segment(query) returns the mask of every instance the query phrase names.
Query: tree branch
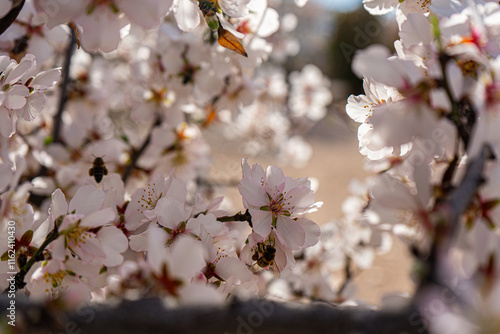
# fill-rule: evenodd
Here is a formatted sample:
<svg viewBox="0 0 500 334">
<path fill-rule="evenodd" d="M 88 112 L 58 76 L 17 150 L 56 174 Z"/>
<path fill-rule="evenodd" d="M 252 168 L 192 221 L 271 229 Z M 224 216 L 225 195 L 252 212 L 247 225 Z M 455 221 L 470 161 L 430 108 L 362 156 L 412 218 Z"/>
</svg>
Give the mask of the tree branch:
<svg viewBox="0 0 500 334">
<path fill-rule="evenodd" d="M 71 63 L 72 56 L 77 42 L 76 34 L 74 29 L 70 29 L 71 34 L 71 38 L 66 51 L 64 63 L 62 71 L 62 79 L 59 100 L 57 113 L 54 117 L 54 121 L 52 137 L 53 137 L 53 142 L 57 143 L 61 142 L 60 136 L 62 125 L 62 117 L 65 107 L 67 100 L 67 91 L 70 79 L 69 75 Z"/>
<path fill-rule="evenodd" d="M 66 331 L 83 334 L 88 333 L 126 334 L 131 333 L 188 333 L 221 334 L 225 333 L 286 334 L 340 333 L 345 334 L 423 334 L 427 333 L 422 321 L 415 308 L 409 307 L 396 311 L 378 311 L 356 308 L 339 308 L 323 303 L 315 303 L 308 305 L 293 303 L 280 303 L 262 300 L 251 300 L 243 302 L 236 302 L 227 306 L 188 306 L 166 309 L 159 298 L 125 301 L 116 306 L 95 305 L 83 308 L 73 313 L 58 313 L 55 308 L 32 304 L 24 298 L 17 297 L 16 302 L 16 320 L 24 322 L 16 324 L 16 328 L 22 327 L 28 332 L 36 330 L 37 333 L 44 333 Z M 9 301 L 4 294 L 0 299 L 0 309 L 4 318 Z"/>
<path fill-rule="evenodd" d="M 495 158 L 493 151 L 489 144 L 484 144 L 478 156 L 469 163 L 464 176 L 461 182 L 449 195 L 444 201 L 439 203 L 435 208 L 434 219 L 436 225 L 433 243 L 428 258 L 420 260 L 425 261 L 425 271 L 416 294 L 427 286 L 434 284 L 440 286 L 444 286 L 439 274 L 439 270 L 443 260 L 456 237 L 460 222 L 460 218 L 466 211 L 469 207 L 480 186 L 484 183 L 484 179 L 483 174 L 485 165 L 487 161 Z"/>
<path fill-rule="evenodd" d="M 139 158 L 144 152 L 148 146 L 151 140 L 153 129 L 161 124 L 161 118 L 157 113 L 155 121 L 150 130 L 147 137 L 144 141 L 140 148 L 136 149 L 133 149 L 131 155 L 130 162 L 125 168 L 123 172 L 121 177 L 123 182 L 125 183 L 132 171 L 136 168 L 136 164 Z M 172 147 L 167 150 L 173 149 Z"/>
<path fill-rule="evenodd" d="M 437 206 L 437 210 L 440 215 L 440 219 L 446 221 L 448 226 L 452 227 L 452 233 L 456 230 L 460 217 L 469 207 L 479 187 L 483 184 L 484 180 L 483 173 L 486 162 L 495 158 L 493 151 L 489 144 L 484 144 L 478 156 L 474 159 L 470 161 L 464 176 L 459 186 L 451 192 L 448 198 Z M 453 233 L 447 235 L 451 238 L 453 238 Z"/>
<path fill-rule="evenodd" d="M 13 0 L 12 3 L 13 3 L 13 7 L 11 9 L 4 17 L 0 18 L 0 35 L 7 30 L 16 19 L 17 18 L 25 3 L 25 0 Z"/>
<path fill-rule="evenodd" d="M 221 222 L 234 222 L 238 221 L 240 222 L 247 221 L 250 225 L 250 227 L 254 227 L 252 225 L 251 216 L 248 209 L 245 212 L 245 213 L 238 212 L 238 213 L 232 216 L 226 216 L 218 217 L 217 220 Z"/>
</svg>

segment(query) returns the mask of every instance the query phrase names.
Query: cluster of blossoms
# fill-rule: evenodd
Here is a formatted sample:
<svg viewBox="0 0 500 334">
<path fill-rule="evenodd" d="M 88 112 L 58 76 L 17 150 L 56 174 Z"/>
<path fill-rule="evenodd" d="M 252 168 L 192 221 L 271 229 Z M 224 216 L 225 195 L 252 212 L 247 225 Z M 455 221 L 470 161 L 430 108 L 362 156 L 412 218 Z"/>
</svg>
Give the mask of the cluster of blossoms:
<svg viewBox="0 0 500 334">
<path fill-rule="evenodd" d="M 359 151 L 367 158 L 366 168 L 376 175 L 363 183 L 353 183 L 352 194 L 343 204 L 343 217 L 321 228 L 305 216 L 320 208 L 308 178 L 292 179 L 276 166 L 265 168 L 242 161 L 242 178 L 238 186 L 245 212 L 231 214 L 232 207 L 221 197 L 216 197 L 210 178 L 211 149 L 204 135 L 209 131 L 242 141 L 246 156 L 265 151 L 291 164 L 302 165 L 311 153 L 300 134 L 323 118 L 332 99 L 329 82 L 313 64 L 287 75 L 279 64 L 296 50 L 291 35 L 297 19 L 291 14 L 281 16 L 263 0 L 213 0 L 87 1 L 30 0 L 11 4 L 23 7 L 16 20 L 7 24 L 12 6 L 0 5 L 1 26 L 9 25 L 0 38 L 0 198 L 1 232 L 7 231 L 9 221 L 15 221 L 15 243 L 0 240 L 1 260 L 17 273 L 16 287 L 36 299 L 58 299 L 74 307 L 90 301 L 153 295 L 163 297 L 168 304 L 223 303 L 231 296 L 265 296 L 269 280 L 285 283 L 289 298 L 304 296 L 337 303 L 355 297 L 350 279 L 351 265 L 364 270 L 372 265 L 374 254 L 389 250 L 391 233 L 406 241 L 418 260 L 430 267 L 422 278 L 417 300 L 435 333 L 443 333 L 448 319 L 459 319 L 462 333 L 477 333 L 477 328 L 497 326 L 499 310 L 495 302 L 499 289 L 499 161 L 486 163 L 485 182 L 455 222 L 443 222 L 445 204 L 459 187 L 468 167 L 488 146 L 494 156 L 499 156 L 500 69 L 499 5 L 497 1 L 365 0 L 365 9 L 376 15 L 396 9 L 400 40 L 395 42 L 395 56 L 382 46 L 372 46 L 356 54 L 352 70 L 364 80 L 365 94 L 349 97 L 346 111 L 358 126 Z M 440 315 L 424 312 L 436 299 L 436 283 L 451 289 L 456 299 L 447 299 Z M 61 75 L 58 65 L 63 65 L 60 92 L 50 91 Z M 15 248 L 15 264 L 8 254 Z"/>
<path fill-rule="evenodd" d="M 0 92 L 0 134 L 4 137 L 11 137 L 16 131 L 16 124 L 18 119 L 21 118 L 27 121 L 31 121 L 43 110 L 45 103 L 45 94 L 46 90 L 54 86 L 60 75 L 59 69 L 54 69 L 42 72 L 36 73 L 36 61 L 34 55 L 26 55 L 18 63 L 6 56 L 0 56 L 0 84 L 2 88 L 2 92 Z"/>
<path fill-rule="evenodd" d="M 79 2 L 28 0 L 17 17 L 0 36 L 1 123 L 0 194 L 1 230 L 5 233 L 9 220 L 16 223 L 15 244 L 0 241 L 1 264 L 10 267 L 1 273 L 18 272 L 16 288 L 37 300 L 59 299 L 71 307 L 91 301 L 152 295 L 164 297 L 167 303 L 223 303 L 231 296 L 252 296 L 261 293 L 261 282 L 271 279 L 264 272 L 271 271 L 277 276 L 293 270 L 296 255 L 318 242 L 320 228 L 305 216 L 318 208 L 309 180 L 286 177 L 278 167 L 250 166 L 243 160 L 243 177 L 239 186 L 245 212 L 230 215 L 230 204 L 213 193 L 209 172 L 212 150 L 203 136 L 211 130 L 238 141 L 250 140 L 260 146 L 243 148 L 247 156 L 264 151 L 279 155 L 286 163 L 303 164 L 310 157 L 310 148 L 300 135 L 326 115 L 326 106 L 331 102 L 330 83 L 315 66 L 310 65 L 287 76 L 279 64 L 295 51 L 278 49 L 289 42 L 271 38 L 276 33 L 294 43 L 291 33 L 297 20 L 291 13 L 282 17 L 264 1 L 188 1 L 83 1 Z M 0 10 L 3 21 L 12 8 L 8 6 Z M 12 246 L 16 254 L 15 265 L 9 256 Z M 58 80 L 61 90 L 52 89 Z M 7 281 L 3 279 L 0 286 L 3 290 Z"/>
<path fill-rule="evenodd" d="M 346 110 L 350 117 L 361 124 L 358 129 L 359 149 L 369 160 L 366 168 L 378 174 L 369 188 L 370 202 L 363 210 L 365 216 L 372 217 L 372 223 L 392 232 L 406 242 L 422 262 L 428 255 L 436 259 L 439 269 L 431 267 L 433 278 L 421 278 L 425 284 L 428 279 L 439 286 L 421 284 L 426 288 L 417 295 L 417 300 L 424 316 L 429 320 L 429 330 L 433 333 L 479 333 L 484 328 L 497 332 L 499 308 L 491 303 L 498 293 L 500 262 L 499 216 L 500 190 L 497 184 L 499 167 L 498 161 L 487 163 L 483 175 L 487 182 L 473 194 L 472 202 L 458 218 L 456 223 L 442 221 L 443 204 L 463 181 L 466 168 L 488 147 L 494 157 L 499 157 L 499 121 L 498 66 L 500 54 L 499 24 L 500 6 L 497 1 L 406 1 L 365 0 L 365 9 L 376 15 L 385 13 L 397 7 L 400 40 L 395 41 L 395 56 L 382 46 L 372 46 L 358 53 L 353 62 L 353 71 L 364 79 L 365 95 L 350 96 Z M 434 302 L 443 307 L 438 313 L 430 310 Z M 443 298 L 443 289 L 454 295 L 449 299 Z"/>
</svg>

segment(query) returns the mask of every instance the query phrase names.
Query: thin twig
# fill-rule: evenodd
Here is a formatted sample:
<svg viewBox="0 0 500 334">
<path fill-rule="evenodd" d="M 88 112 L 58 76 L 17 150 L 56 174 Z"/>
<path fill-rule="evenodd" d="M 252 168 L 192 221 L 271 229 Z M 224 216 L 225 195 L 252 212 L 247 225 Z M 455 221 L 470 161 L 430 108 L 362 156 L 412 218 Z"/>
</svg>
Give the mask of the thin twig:
<svg viewBox="0 0 500 334">
<path fill-rule="evenodd" d="M 240 222 L 247 221 L 250 225 L 250 227 L 254 227 L 252 225 L 251 216 L 248 209 L 247 209 L 245 213 L 243 214 L 240 212 L 239 212 L 233 216 L 228 216 L 218 217 L 217 220 L 221 222 L 235 222 L 239 221 Z"/>
<path fill-rule="evenodd" d="M 121 177 L 124 183 L 126 181 L 132 172 L 136 167 L 137 162 L 139 158 L 144 152 L 150 143 L 153 130 L 153 129 L 161 124 L 161 117 L 157 115 L 154 123 L 148 133 L 147 137 L 144 141 L 140 148 L 132 150 L 131 159 L 130 157 L 130 162 L 125 168 L 123 172 Z M 166 149 L 169 150 L 171 149 Z"/>
<path fill-rule="evenodd" d="M 54 143 L 60 143 L 61 141 L 60 134 L 61 136 L 62 122 L 62 117 L 65 107 L 67 100 L 67 92 L 69 84 L 70 76 L 70 69 L 72 56 L 76 45 L 77 40 L 75 32 L 73 29 L 70 29 L 71 33 L 71 37 L 66 51 L 64 63 L 62 73 L 62 79 L 57 113 L 54 117 L 53 131 L 52 136 Z"/>
<path fill-rule="evenodd" d="M 350 282 L 352 278 L 351 263 L 352 261 L 350 257 L 348 256 L 346 256 L 346 261 L 345 265 L 344 270 L 345 277 L 343 283 L 338 290 L 337 295 L 339 298 Z"/>
</svg>

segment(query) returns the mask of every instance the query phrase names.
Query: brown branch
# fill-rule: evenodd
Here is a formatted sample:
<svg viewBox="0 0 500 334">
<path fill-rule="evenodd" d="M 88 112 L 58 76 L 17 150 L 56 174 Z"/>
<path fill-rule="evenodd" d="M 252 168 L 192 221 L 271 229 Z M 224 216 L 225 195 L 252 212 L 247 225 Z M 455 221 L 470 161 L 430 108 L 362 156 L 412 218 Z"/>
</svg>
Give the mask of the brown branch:
<svg viewBox="0 0 500 334">
<path fill-rule="evenodd" d="M 344 280 L 337 292 L 337 297 L 341 297 L 342 294 L 347 287 L 349 283 L 350 283 L 352 279 L 352 275 L 351 264 L 352 261 L 350 257 L 346 255 L 346 257 L 345 255 L 346 260 L 344 268 L 344 276 L 345 274 Z"/>
<path fill-rule="evenodd" d="M 4 17 L 0 18 L 0 35 L 4 33 L 11 25 L 16 19 L 17 18 L 25 3 L 25 0 L 17 1 L 13 0 L 13 6 L 11 9 Z"/>
<path fill-rule="evenodd" d="M 433 219 L 436 227 L 430 252 L 426 259 L 420 259 L 424 261 L 425 269 L 417 293 L 429 285 L 445 286 L 439 276 L 439 269 L 448 251 L 455 239 L 460 226 L 460 218 L 464 214 L 471 204 L 479 188 L 485 181 L 483 174 L 486 162 L 495 158 L 493 151 L 489 144 L 484 144 L 478 156 L 471 160 L 467 167 L 465 174 L 461 182 L 449 195 L 445 200 L 436 205 L 433 215 Z"/>
<path fill-rule="evenodd" d="M 137 162 L 139 158 L 144 152 L 150 143 L 153 129 L 161 124 L 161 118 L 157 113 L 156 119 L 150 130 L 147 137 L 144 141 L 140 148 L 136 149 L 133 149 L 131 155 L 130 162 L 125 168 L 123 172 L 121 177 L 124 184 L 132 172 L 136 167 Z M 173 147 L 166 149 L 171 151 Z"/>
<path fill-rule="evenodd" d="M 240 222 L 247 221 L 250 225 L 251 228 L 252 226 L 252 218 L 250 214 L 248 209 L 244 212 L 246 213 L 241 213 L 241 211 L 236 214 L 232 216 L 226 216 L 218 217 L 217 220 L 221 222 Z"/>
<path fill-rule="evenodd" d="M 61 141 L 62 116 L 68 99 L 67 92 L 69 84 L 70 76 L 70 69 L 72 56 L 76 45 L 77 40 L 75 32 L 73 29 L 70 29 L 71 35 L 70 41 L 67 48 L 64 61 L 62 73 L 62 79 L 58 107 L 57 113 L 54 117 L 54 122 L 52 136 L 54 143 L 60 143 Z"/>
<path fill-rule="evenodd" d="M 438 212 L 440 221 L 444 221 L 452 229 L 452 233 L 447 235 L 451 238 L 453 233 L 457 228 L 460 217 L 469 207 L 480 186 L 484 183 L 483 173 L 486 162 L 489 160 L 495 159 L 494 152 L 489 144 L 484 144 L 478 156 L 474 159 L 470 161 L 460 185 L 453 190 L 445 201 L 441 203 L 437 206 L 436 211 Z"/>
<path fill-rule="evenodd" d="M 275 334 L 305 334 L 328 333 L 357 334 L 427 334 L 424 324 L 415 308 L 410 307 L 395 311 L 376 311 L 358 308 L 339 308 L 323 303 L 314 303 L 307 305 L 295 303 L 280 303 L 262 300 L 251 300 L 243 302 L 236 302 L 226 306 L 188 306 L 166 309 L 158 298 L 126 301 L 116 306 L 95 305 L 83 308 L 73 313 L 61 313 L 55 308 L 34 304 L 19 296 L 16 299 L 16 329 L 23 328 L 24 332 L 51 333 L 68 330 L 79 334 L 92 333 L 122 334 L 133 333 L 191 333 L 218 334 L 230 333 Z M 0 299 L 0 311 L 5 319 L 9 301 L 4 294 Z"/>
<path fill-rule="evenodd" d="M 71 36 L 66 51 L 62 72 L 62 80 L 60 86 L 60 93 L 57 112 L 53 118 L 52 139 L 54 143 L 62 143 L 61 136 L 61 131 L 63 123 L 62 120 L 63 113 L 68 99 L 67 96 L 67 91 L 70 79 L 69 75 L 72 57 L 76 43 L 76 36 L 74 30 L 70 28 Z M 31 193 L 29 201 L 31 205 L 40 206 L 46 196 L 39 195 Z M 48 167 L 41 165 L 36 175 L 26 177 L 30 181 L 36 177 L 48 175 Z"/>
</svg>

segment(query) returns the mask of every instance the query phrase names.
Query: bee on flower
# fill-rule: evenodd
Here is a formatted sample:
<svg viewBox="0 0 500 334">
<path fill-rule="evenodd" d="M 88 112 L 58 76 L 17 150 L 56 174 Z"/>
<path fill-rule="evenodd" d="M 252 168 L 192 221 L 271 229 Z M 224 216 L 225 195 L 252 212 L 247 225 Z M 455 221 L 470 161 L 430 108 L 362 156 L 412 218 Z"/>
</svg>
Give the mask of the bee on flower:
<svg viewBox="0 0 500 334">
<path fill-rule="evenodd" d="M 255 242 L 250 247 L 253 251 L 253 255 L 258 254 L 258 260 L 267 258 L 262 254 L 267 254 L 270 246 L 276 249 L 276 258 L 278 254 L 276 246 L 280 245 L 285 250 L 299 250 L 317 243 L 320 232 L 318 225 L 304 217 L 307 213 L 316 211 L 323 203 L 314 201 L 314 195 L 310 182 L 307 178 L 293 179 L 285 176 L 282 170 L 275 166 L 270 166 L 265 170 L 255 163 L 251 168 L 246 159 L 242 159 L 243 177 L 239 186 L 239 191 L 243 198 L 243 204 L 252 217 L 252 225 L 253 231 L 252 238 Z M 280 267 L 281 271 L 286 265 L 286 259 L 285 264 Z M 261 243 L 261 247 L 255 245 Z"/>
</svg>

